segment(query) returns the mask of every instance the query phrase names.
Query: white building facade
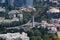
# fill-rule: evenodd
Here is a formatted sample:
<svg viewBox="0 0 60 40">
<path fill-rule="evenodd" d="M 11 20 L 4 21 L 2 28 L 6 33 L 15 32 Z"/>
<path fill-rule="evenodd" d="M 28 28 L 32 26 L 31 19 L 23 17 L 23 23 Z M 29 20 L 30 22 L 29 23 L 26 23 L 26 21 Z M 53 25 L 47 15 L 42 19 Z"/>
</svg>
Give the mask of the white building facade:
<svg viewBox="0 0 60 40">
<path fill-rule="evenodd" d="M 2 38 L 6 40 L 29 40 L 29 38 L 26 33 L 22 32 L 22 34 L 18 33 L 10 33 L 4 34 L 0 34 L 0 38 Z"/>
</svg>

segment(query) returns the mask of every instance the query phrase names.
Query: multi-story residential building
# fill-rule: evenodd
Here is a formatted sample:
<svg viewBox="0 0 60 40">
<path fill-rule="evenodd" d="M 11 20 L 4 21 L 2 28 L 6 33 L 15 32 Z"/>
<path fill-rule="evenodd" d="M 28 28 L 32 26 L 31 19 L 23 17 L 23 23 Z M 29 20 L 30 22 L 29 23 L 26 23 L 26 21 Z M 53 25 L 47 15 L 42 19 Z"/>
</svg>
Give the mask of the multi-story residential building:
<svg viewBox="0 0 60 40">
<path fill-rule="evenodd" d="M 24 6 L 25 5 L 25 1 L 27 0 L 14 0 L 14 6 L 19 7 Z"/>
<path fill-rule="evenodd" d="M 33 0 L 15 0 L 14 5 L 18 7 L 25 6 L 33 6 Z"/>
<path fill-rule="evenodd" d="M 10 6 L 14 6 L 14 0 L 5 0 L 5 5 Z"/>
<path fill-rule="evenodd" d="M 5 3 L 5 0 L 0 0 L 0 3 Z"/>
<path fill-rule="evenodd" d="M 0 6 L 4 6 L 5 4 L 5 0 L 0 0 Z"/>
<path fill-rule="evenodd" d="M 33 0 L 5 0 L 5 4 L 8 5 L 15 6 L 16 7 L 27 6 L 32 6 L 33 4 Z"/>
<path fill-rule="evenodd" d="M 33 0 L 26 0 L 26 6 L 33 6 Z"/>
</svg>

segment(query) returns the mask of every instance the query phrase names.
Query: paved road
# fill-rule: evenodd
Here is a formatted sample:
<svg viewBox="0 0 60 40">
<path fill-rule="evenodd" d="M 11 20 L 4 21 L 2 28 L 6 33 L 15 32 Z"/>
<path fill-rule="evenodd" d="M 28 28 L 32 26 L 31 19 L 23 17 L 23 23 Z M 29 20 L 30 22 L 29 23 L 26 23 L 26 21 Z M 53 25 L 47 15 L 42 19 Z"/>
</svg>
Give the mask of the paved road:
<svg viewBox="0 0 60 40">
<path fill-rule="evenodd" d="M 32 25 L 33 24 L 29 22 L 25 24 L 19 26 L 11 27 L 5 28 L 8 29 L 16 29 L 25 28 L 23 27 L 29 25 L 32 26 Z M 34 22 L 35 25 L 40 25 L 42 23 Z"/>
</svg>

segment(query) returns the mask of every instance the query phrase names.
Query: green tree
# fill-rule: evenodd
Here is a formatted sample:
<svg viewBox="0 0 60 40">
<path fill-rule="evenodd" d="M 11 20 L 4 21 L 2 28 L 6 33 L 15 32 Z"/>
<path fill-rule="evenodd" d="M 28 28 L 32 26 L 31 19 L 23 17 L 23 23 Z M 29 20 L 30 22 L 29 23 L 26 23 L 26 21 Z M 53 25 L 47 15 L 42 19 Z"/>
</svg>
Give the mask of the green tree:
<svg viewBox="0 0 60 40">
<path fill-rule="evenodd" d="M 41 40 L 41 37 L 39 36 L 32 36 L 30 40 Z"/>
<path fill-rule="evenodd" d="M 44 40 L 51 40 L 53 39 L 49 37 L 52 36 L 48 34 L 44 34 L 43 39 Z"/>
<path fill-rule="evenodd" d="M 29 37 L 34 36 L 34 34 L 33 30 L 29 30 L 28 32 L 27 30 L 27 33 Z"/>
<path fill-rule="evenodd" d="M 34 36 L 41 36 L 41 34 L 39 30 L 34 30 Z"/>
</svg>

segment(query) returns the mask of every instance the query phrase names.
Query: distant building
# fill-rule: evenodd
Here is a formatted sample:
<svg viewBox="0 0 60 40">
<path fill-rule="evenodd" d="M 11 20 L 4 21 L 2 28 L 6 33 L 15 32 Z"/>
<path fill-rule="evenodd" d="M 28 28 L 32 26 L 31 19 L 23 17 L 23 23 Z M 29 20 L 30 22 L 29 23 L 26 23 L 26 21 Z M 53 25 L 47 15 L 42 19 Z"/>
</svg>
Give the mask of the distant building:
<svg viewBox="0 0 60 40">
<path fill-rule="evenodd" d="M 13 6 L 14 6 L 14 0 L 10 0 L 10 5 Z"/>
<path fill-rule="evenodd" d="M 8 6 L 14 6 L 14 0 L 5 0 L 5 5 Z"/>
<path fill-rule="evenodd" d="M 59 1 L 57 0 L 41 0 L 41 2 L 48 2 L 57 3 Z"/>
<path fill-rule="evenodd" d="M 5 12 L 6 11 L 5 8 L 0 7 L 0 12 Z"/>
<path fill-rule="evenodd" d="M 29 6 L 27 7 L 21 7 L 21 11 L 31 12 L 35 11 L 33 12 L 36 12 L 36 9 L 33 7 Z"/>
<path fill-rule="evenodd" d="M 4 23 L 10 23 L 15 21 L 19 21 L 19 18 L 7 19 L 3 18 L 5 17 L 0 17 L 0 24 L 1 22 Z"/>
<path fill-rule="evenodd" d="M 33 6 L 33 0 L 15 0 L 14 3 L 14 5 L 18 7 L 25 6 Z"/>
<path fill-rule="evenodd" d="M 5 0 L 0 0 L 0 6 L 5 6 Z"/>
<path fill-rule="evenodd" d="M 57 0 L 48 0 L 53 3 L 57 3 L 59 1 Z"/>
<path fill-rule="evenodd" d="M 27 0 L 14 0 L 14 6 L 19 7 L 24 6 L 25 5 L 25 1 Z"/>
<path fill-rule="evenodd" d="M 33 0 L 26 0 L 26 6 L 33 6 Z"/>
<path fill-rule="evenodd" d="M 5 3 L 5 0 L 0 0 L 0 3 Z"/>
<path fill-rule="evenodd" d="M 55 8 L 53 7 L 47 11 L 47 14 L 50 15 L 51 18 L 60 18 L 60 9 L 59 8 Z"/>
<path fill-rule="evenodd" d="M 0 34 L 0 38 L 7 40 L 29 40 L 29 38 L 26 33 L 22 32 L 22 34 L 18 33 L 10 33 L 4 34 Z"/>
<path fill-rule="evenodd" d="M 12 11 L 8 12 L 9 17 L 11 18 L 11 17 L 15 18 L 16 16 L 16 14 L 21 13 L 17 10 L 10 10 Z"/>
<path fill-rule="evenodd" d="M 21 20 L 23 20 L 23 14 L 22 14 L 17 10 L 12 10 L 8 13 L 10 19 L 11 18 L 17 18 Z"/>
<path fill-rule="evenodd" d="M 60 20 L 60 19 L 53 19 L 53 18 L 49 21 L 52 23 L 59 24 Z"/>
<path fill-rule="evenodd" d="M 19 14 L 21 13 L 17 14 L 17 16 L 21 22 L 23 19 L 23 14 Z"/>
<path fill-rule="evenodd" d="M 5 0 L 5 5 L 18 7 L 27 6 L 33 6 L 33 0 Z"/>
<path fill-rule="evenodd" d="M 5 19 L 5 17 L 0 17 L 0 22 L 6 23 L 10 23 L 14 21 L 23 21 L 23 14 L 18 11 L 20 10 L 10 10 L 12 11 L 8 12 L 8 18 L 10 19 Z M 2 9 L 1 11 L 0 9 L 0 12 L 4 12 L 6 11 Z"/>
<path fill-rule="evenodd" d="M 59 13 L 60 11 L 58 8 L 55 8 L 53 7 L 46 12 L 48 13 Z"/>
</svg>

